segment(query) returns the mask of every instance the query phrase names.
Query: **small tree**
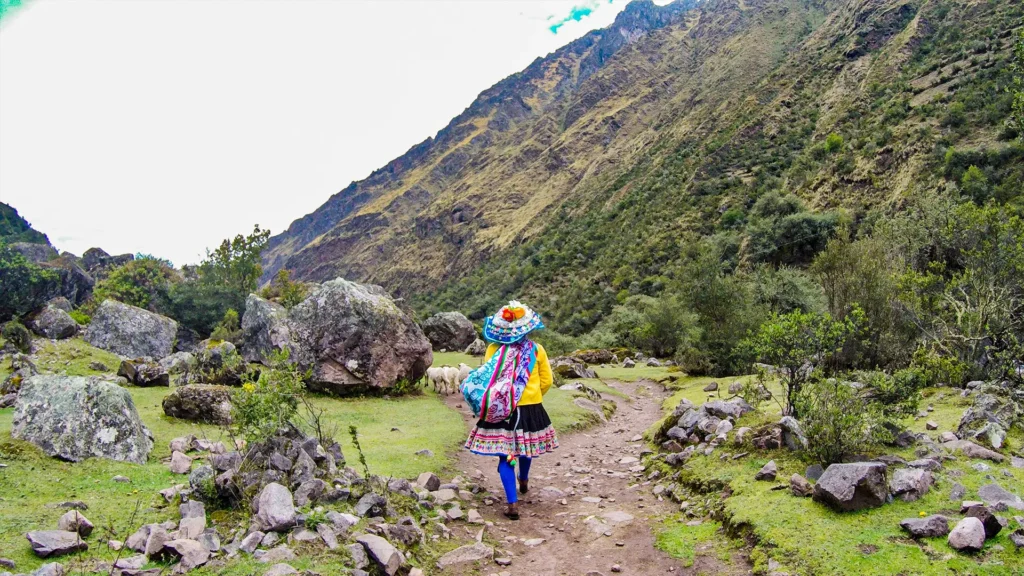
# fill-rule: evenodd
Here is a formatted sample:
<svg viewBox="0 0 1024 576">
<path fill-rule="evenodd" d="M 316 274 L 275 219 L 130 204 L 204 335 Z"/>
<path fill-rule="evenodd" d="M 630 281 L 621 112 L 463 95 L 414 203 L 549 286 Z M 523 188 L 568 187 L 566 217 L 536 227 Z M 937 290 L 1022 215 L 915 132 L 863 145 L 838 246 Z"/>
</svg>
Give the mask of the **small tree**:
<svg viewBox="0 0 1024 576">
<path fill-rule="evenodd" d="M 825 465 L 841 462 L 844 456 L 857 452 L 866 441 L 867 413 L 867 405 L 847 383 L 834 379 L 813 379 L 798 394 L 796 400 L 799 410 L 803 417 L 801 423 L 803 431 L 807 439 L 807 452 L 817 461 Z"/>
<path fill-rule="evenodd" d="M 250 443 L 259 443 L 274 435 L 279 429 L 291 423 L 296 414 L 300 400 L 304 390 L 303 375 L 295 365 L 289 362 L 289 354 L 286 350 L 272 354 L 268 366 L 259 369 L 258 377 L 254 378 L 252 372 L 246 377 L 242 386 L 232 393 L 232 413 L 233 427 Z"/>
<path fill-rule="evenodd" d="M 811 377 L 815 369 L 826 364 L 852 339 L 856 336 L 863 323 L 863 311 L 855 307 L 843 320 L 835 320 L 828 314 L 809 313 L 797 311 L 782 315 L 773 315 L 756 333 L 741 344 L 749 355 L 761 362 L 773 365 L 777 370 L 786 395 L 783 413 L 796 417 L 798 412 L 796 400 L 804 385 Z"/>
<path fill-rule="evenodd" d="M 244 298 L 257 288 L 258 280 L 262 273 L 261 254 L 269 239 L 270 234 L 269 230 L 263 230 L 257 225 L 249 236 L 238 235 L 232 240 L 225 239 L 215 251 L 207 251 L 207 258 L 199 266 L 200 280 L 228 287 Z"/>
<path fill-rule="evenodd" d="M 844 140 L 842 136 L 836 133 L 831 133 L 826 137 L 825 144 L 825 152 L 829 154 L 835 154 L 841 151 L 844 145 Z"/>
</svg>

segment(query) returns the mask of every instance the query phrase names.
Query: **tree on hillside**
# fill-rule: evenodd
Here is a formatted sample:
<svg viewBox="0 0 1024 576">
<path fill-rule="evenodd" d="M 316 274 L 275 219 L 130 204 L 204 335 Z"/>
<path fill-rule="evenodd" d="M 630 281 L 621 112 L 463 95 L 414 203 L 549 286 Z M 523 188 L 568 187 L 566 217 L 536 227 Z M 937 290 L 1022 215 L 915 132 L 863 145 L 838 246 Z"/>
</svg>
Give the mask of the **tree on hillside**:
<svg viewBox="0 0 1024 576">
<path fill-rule="evenodd" d="M 36 309 L 50 297 L 57 295 L 59 284 L 59 277 L 55 272 L 43 269 L 30 262 L 20 253 L 10 248 L 4 241 L 0 240 L 0 321 L 23 315 Z"/>
<path fill-rule="evenodd" d="M 784 413 L 796 417 L 798 408 L 796 403 L 805 383 L 810 380 L 815 369 L 827 363 L 846 346 L 851 339 L 855 338 L 864 322 L 864 314 L 857 306 L 843 320 L 836 320 L 829 314 L 808 313 L 797 311 L 782 315 L 774 315 L 751 336 L 739 345 L 758 361 L 775 367 L 785 392 Z"/>
</svg>

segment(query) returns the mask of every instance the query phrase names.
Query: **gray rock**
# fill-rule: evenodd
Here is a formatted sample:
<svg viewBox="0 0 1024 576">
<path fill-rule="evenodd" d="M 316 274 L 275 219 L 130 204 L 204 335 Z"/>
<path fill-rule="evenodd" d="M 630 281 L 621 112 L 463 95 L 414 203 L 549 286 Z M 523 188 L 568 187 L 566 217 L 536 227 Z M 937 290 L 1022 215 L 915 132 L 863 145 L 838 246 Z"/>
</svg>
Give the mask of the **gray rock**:
<svg viewBox="0 0 1024 576">
<path fill-rule="evenodd" d="M 54 273 L 59 280 L 54 286 L 46 286 L 43 291 L 46 295 L 43 299 L 58 295 L 64 297 L 72 303 L 78 305 L 84 302 L 91 294 L 96 281 L 81 265 L 77 257 L 73 255 L 65 253 L 56 258 L 39 264 L 39 266 Z"/>
<path fill-rule="evenodd" d="M 361 570 L 368 568 L 370 563 L 366 550 L 363 545 L 357 543 L 346 545 L 346 549 L 353 560 L 353 563 L 356 569 Z"/>
<path fill-rule="evenodd" d="M 1008 536 L 1009 538 L 1015 546 L 1018 551 L 1024 547 L 1024 528 L 1019 528 Z"/>
<path fill-rule="evenodd" d="M 939 515 L 933 515 L 922 518 L 911 518 L 905 519 L 900 522 L 900 526 L 914 538 L 939 537 L 947 535 L 950 531 L 948 520 L 945 516 Z"/>
<path fill-rule="evenodd" d="M 395 576 L 405 563 L 405 557 L 393 545 L 383 538 L 370 534 L 365 534 L 357 537 L 356 541 L 363 546 L 369 557 L 387 576 Z"/>
<path fill-rule="evenodd" d="M 773 459 L 762 467 L 755 475 L 755 480 L 770 481 L 775 481 L 778 469 L 776 464 Z"/>
<path fill-rule="evenodd" d="M 323 523 L 319 523 L 316 528 L 317 533 L 323 541 L 327 547 L 331 550 L 337 549 L 339 545 L 336 532 L 334 530 L 329 524 Z"/>
<path fill-rule="evenodd" d="M 344 532 L 359 522 L 359 518 L 351 514 L 341 513 L 335 511 L 331 511 L 326 514 L 327 519 L 331 522 L 336 531 L 340 532 Z"/>
<path fill-rule="evenodd" d="M 813 487 L 809 481 L 802 476 L 794 473 L 790 479 L 790 488 L 794 496 L 803 497 L 811 496 L 813 493 Z"/>
<path fill-rule="evenodd" d="M 205 549 L 212 553 L 220 551 L 221 547 L 220 539 L 216 532 L 212 529 L 207 529 L 195 539 L 205 548 Z"/>
<path fill-rule="evenodd" d="M 743 390 L 744 386 L 742 382 L 736 381 L 729 385 L 728 392 L 733 395 L 740 394 Z"/>
<path fill-rule="evenodd" d="M 281 305 L 264 299 L 254 294 L 250 294 L 246 302 L 246 308 L 241 325 L 242 333 L 241 356 L 248 362 L 265 362 L 274 351 L 285 350 L 294 353 L 295 349 L 288 317 L 288 311 Z"/>
<path fill-rule="evenodd" d="M 486 352 L 487 348 L 487 343 L 479 338 L 465 348 L 464 353 L 475 357 L 484 356 Z"/>
<path fill-rule="evenodd" d="M 780 420 L 779 424 L 782 430 L 782 440 L 784 445 L 790 450 L 795 451 L 807 449 L 807 440 L 798 421 L 794 418 L 790 416 L 785 416 Z"/>
<path fill-rule="evenodd" d="M 484 561 L 489 562 L 494 558 L 494 549 L 482 542 L 478 542 L 473 544 L 460 547 L 447 553 L 440 558 L 437 563 L 437 569 L 444 571 L 459 565 Z"/>
<path fill-rule="evenodd" d="M 975 459 L 987 459 L 996 462 L 1001 462 L 1006 459 L 1003 455 L 978 445 L 968 440 L 959 440 L 952 442 L 946 442 L 941 445 L 950 451 L 958 451 L 970 458 Z"/>
<path fill-rule="evenodd" d="M 179 505 L 179 514 L 182 519 L 197 518 L 205 518 L 206 516 L 205 506 L 201 501 L 191 500 L 193 501 L 186 502 Z"/>
<path fill-rule="evenodd" d="M 851 511 L 880 506 L 886 502 L 889 492 L 886 477 L 886 464 L 873 462 L 841 464 L 831 464 L 815 485 L 813 497 L 815 501 L 824 503 L 837 510 Z"/>
<path fill-rule="evenodd" d="M 56 249 L 47 243 L 23 242 L 15 242 L 8 245 L 11 249 L 20 254 L 28 261 L 37 264 L 49 261 L 58 257 L 58 253 Z"/>
<path fill-rule="evenodd" d="M 422 323 L 422 329 L 424 334 L 430 342 L 434 350 L 464 350 L 477 340 L 477 333 L 473 324 L 461 312 L 442 312 L 432 316 Z"/>
<path fill-rule="evenodd" d="M 979 488 L 978 493 L 979 497 L 989 505 L 993 506 L 1000 503 L 1004 504 L 1009 508 L 1013 508 L 1019 510 L 1024 510 L 1024 501 L 1017 495 L 1009 492 L 997 484 L 989 484 Z"/>
<path fill-rule="evenodd" d="M 230 387 L 218 385 L 196 384 L 190 384 L 183 386 L 178 386 L 163 400 L 162 405 L 165 414 L 172 417 L 192 421 L 221 425 L 231 424 L 231 398 L 232 392 Z"/>
<path fill-rule="evenodd" d="M 59 518 L 58 523 L 58 529 L 72 532 L 76 532 L 83 537 L 87 537 L 92 533 L 94 526 L 88 519 L 77 510 L 70 510 Z"/>
<path fill-rule="evenodd" d="M 622 364 L 624 368 L 631 368 L 635 367 L 635 361 L 631 358 L 626 358 L 623 362 Z"/>
<path fill-rule="evenodd" d="M 439 478 L 435 474 L 428 472 L 424 472 L 418 477 L 417 482 L 419 486 L 431 492 L 438 490 L 441 483 Z"/>
<path fill-rule="evenodd" d="M 379 495 L 372 493 L 367 493 L 360 499 L 355 508 L 355 513 L 362 517 L 378 517 L 385 515 L 387 503 L 386 499 Z"/>
<path fill-rule="evenodd" d="M 138 570 L 142 568 L 148 561 L 148 559 L 143 553 L 125 558 L 120 558 L 114 562 L 114 567 L 119 569 Z"/>
<path fill-rule="evenodd" d="M 297 558 L 296 554 L 286 545 L 281 545 L 266 551 L 259 551 L 254 554 L 254 556 L 260 563 L 275 563 L 294 560 Z"/>
<path fill-rule="evenodd" d="M 191 352 L 179 351 L 161 359 L 159 363 L 161 369 L 165 372 L 171 375 L 189 372 L 196 368 L 196 358 Z"/>
<path fill-rule="evenodd" d="M 296 523 L 296 513 L 291 492 L 285 487 L 276 483 L 271 483 L 264 487 L 258 499 L 258 507 L 257 520 L 265 531 L 284 532 L 291 529 Z"/>
<path fill-rule="evenodd" d="M 987 506 L 977 506 L 971 506 L 966 512 L 967 517 L 977 518 L 982 524 L 986 538 L 991 538 L 997 535 L 1002 529 L 1003 525 Z"/>
<path fill-rule="evenodd" d="M 298 574 L 300 573 L 293 567 L 284 563 L 279 563 L 270 567 L 264 572 L 263 576 L 286 576 Z"/>
<path fill-rule="evenodd" d="M 215 497 L 215 485 L 216 473 L 210 465 L 204 464 L 194 468 L 189 475 L 189 485 L 193 492 L 193 497 L 200 498 Z"/>
<path fill-rule="evenodd" d="M 995 385 L 984 385 L 979 387 L 979 393 L 975 396 L 971 406 L 963 414 L 957 429 L 958 437 L 967 440 L 973 440 L 979 443 L 998 450 L 1002 447 L 1005 441 L 1006 433 L 1014 423 L 1024 415 L 1024 409 L 1013 397 L 1011 391 Z"/>
<path fill-rule="evenodd" d="M 56 563 L 48 563 L 41 566 L 32 572 L 30 576 L 63 576 L 67 573 L 63 565 Z"/>
<path fill-rule="evenodd" d="M 717 382 L 712 382 L 708 384 L 703 388 L 704 393 L 705 392 L 710 392 L 717 391 L 719 386 Z"/>
<path fill-rule="evenodd" d="M 35 554 L 41 558 L 56 556 L 87 550 L 89 545 L 80 538 L 79 533 L 63 530 L 29 531 L 26 536 Z"/>
<path fill-rule="evenodd" d="M 248 554 L 253 554 L 267 535 L 261 531 L 253 531 L 244 537 L 238 549 Z"/>
<path fill-rule="evenodd" d="M 124 377 L 131 384 L 142 387 L 152 387 L 157 386 L 166 387 L 170 385 L 170 381 L 169 374 L 165 371 L 159 363 L 143 358 L 131 360 L 122 360 L 116 375 Z"/>
<path fill-rule="evenodd" d="M 126 540 L 125 547 L 148 556 L 156 556 L 161 552 L 164 546 L 171 538 L 166 528 L 159 524 L 149 524 L 141 527 Z"/>
<path fill-rule="evenodd" d="M 961 520 L 949 534 L 948 539 L 948 543 L 953 549 L 963 552 L 978 552 L 983 548 L 985 539 L 985 531 L 981 522 L 977 518 L 969 517 Z"/>
<path fill-rule="evenodd" d="M 595 371 L 582 362 L 572 357 L 560 357 L 551 359 L 550 363 L 553 371 L 562 377 L 568 379 L 592 379 L 597 377 Z"/>
<path fill-rule="evenodd" d="M 178 327 L 177 322 L 169 318 L 112 300 L 105 300 L 98 309 L 84 335 L 85 340 L 94 346 L 126 357 L 135 358 L 141 357 L 162 358 L 167 356 L 172 352 Z"/>
<path fill-rule="evenodd" d="M 161 551 L 158 556 L 163 559 L 179 560 L 179 570 L 186 571 L 197 568 L 206 564 L 209 560 L 211 553 L 195 540 L 185 539 L 178 539 L 167 542 Z"/>
<path fill-rule="evenodd" d="M 889 488 L 892 495 L 901 499 L 906 502 L 915 501 L 928 492 L 933 481 L 932 475 L 930 471 L 918 468 L 901 468 L 896 470 L 890 481 Z"/>
<path fill-rule="evenodd" d="M 32 323 L 32 330 L 37 334 L 46 338 L 55 340 L 71 338 L 77 333 L 79 327 L 77 323 L 65 310 L 52 306 L 47 306 L 43 311 L 38 314 Z"/>
<path fill-rule="evenodd" d="M 171 459 L 168 465 L 171 472 L 177 474 L 187 474 L 191 471 L 192 459 L 181 452 L 176 451 L 172 453 Z"/>
<path fill-rule="evenodd" d="M 958 501 L 962 500 L 966 493 L 966 488 L 962 485 L 958 483 L 953 483 L 950 492 L 949 499 L 953 501 Z"/>
<path fill-rule="evenodd" d="M 141 464 L 145 463 L 153 444 L 149 431 L 144 427 L 128 391 L 112 383 L 93 378 L 42 375 L 29 378 L 23 382 L 15 407 L 11 436 L 33 443 L 49 455 L 76 462 L 92 457 L 99 457 Z"/>
<path fill-rule="evenodd" d="M 938 460 L 931 458 L 925 458 L 923 459 L 914 460 L 906 464 L 912 468 L 918 468 L 926 470 L 933 471 L 940 469 L 942 466 Z"/>
<path fill-rule="evenodd" d="M 311 503 L 319 501 L 329 486 L 323 480 L 317 479 L 312 479 L 301 483 L 295 492 L 295 500 L 296 506 L 303 507 Z"/>
</svg>

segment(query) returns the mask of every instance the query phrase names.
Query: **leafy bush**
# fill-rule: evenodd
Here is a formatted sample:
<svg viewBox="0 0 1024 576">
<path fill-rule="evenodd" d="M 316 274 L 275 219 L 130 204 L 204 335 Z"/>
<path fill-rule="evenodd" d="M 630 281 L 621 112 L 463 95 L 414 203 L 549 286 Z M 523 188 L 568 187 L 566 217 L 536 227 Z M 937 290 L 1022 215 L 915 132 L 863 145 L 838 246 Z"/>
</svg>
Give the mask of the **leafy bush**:
<svg viewBox="0 0 1024 576">
<path fill-rule="evenodd" d="M 677 349 L 688 345 L 698 336 L 697 320 L 696 315 L 691 312 L 675 297 L 664 295 L 660 297 L 638 296 L 629 297 L 623 305 L 615 307 L 607 319 L 599 327 L 615 335 L 619 346 L 640 350 L 657 357 L 668 357 L 674 354 Z"/>
<path fill-rule="evenodd" d="M 824 149 L 827 154 L 835 154 L 843 150 L 844 144 L 844 140 L 842 136 L 836 133 L 831 133 L 826 137 Z"/>
<path fill-rule="evenodd" d="M 272 355 L 268 366 L 260 368 L 257 377 L 253 378 L 254 373 L 248 374 L 241 387 L 235 390 L 232 395 L 232 426 L 250 443 L 259 443 L 270 437 L 283 427 L 292 422 L 296 414 L 301 396 L 304 390 L 303 376 L 293 364 L 289 363 L 287 350 Z"/>
<path fill-rule="evenodd" d="M 91 316 L 83 311 L 84 310 L 76 309 L 68 313 L 74 321 L 81 326 L 85 326 L 91 323 Z"/>
<path fill-rule="evenodd" d="M 866 442 L 866 430 L 869 422 L 867 405 L 849 384 L 832 378 L 826 379 L 814 378 L 796 396 L 797 409 L 801 415 L 801 426 L 808 443 L 807 451 L 816 461 L 826 465 L 842 461 L 845 456 L 861 451 Z"/>
<path fill-rule="evenodd" d="M 0 240 L 0 320 L 20 317 L 39 308 L 50 298 L 58 294 L 60 279 L 56 272 L 43 269 L 25 259 L 23 255 L 12 249 L 5 243 Z"/>
<path fill-rule="evenodd" d="M 221 320 L 210 335 L 211 339 L 223 341 L 234 342 L 239 341 L 241 337 L 240 321 L 238 312 L 234 309 L 228 309 Z"/>
<path fill-rule="evenodd" d="M 266 299 L 277 302 L 289 309 L 300 303 L 305 299 L 309 292 L 308 286 L 304 283 L 291 280 L 289 271 L 285 269 L 281 269 L 267 287 L 262 291 L 261 296 Z"/>
<path fill-rule="evenodd" d="M 23 353 L 31 353 L 32 347 L 32 339 L 31 334 L 25 326 L 16 320 L 12 320 L 4 324 L 0 333 L 6 341 Z"/>
<path fill-rule="evenodd" d="M 828 314 L 807 313 L 796 311 L 783 315 L 773 315 L 771 319 L 760 327 L 754 335 L 743 342 L 741 347 L 749 352 L 750 356 L 762 362 L 776 367 L 786 393 L 784 413 L 797 417 L 799 408 L 796 401 L 804 384 L 809 381 L 816 368 L 826 365 L 851 339 L 855 338 L 863 322 L 863 313 L 856 307 L 844 320 L 835 320 Z"/>
<path fill-rule="evenodd" d="M 242 295 L 228 287 L 209 283 L 196 279 L 190 279 L 174 285 L 168 295 L 169 315 L 185 326 L 204 336 L 210 335 L 216 328 L 230 309 L 244 309 L 246 296 Z"/>
<path fill-rule="evenodd" d="M 149 256 L 144 256 L 118 267 L 111 271 L 107 277 L 96 283 L 92 299 L 94 303 L 100 303 L 107 299 L 112 299 L 134 306 L 156 312 L 162 312 L 166 307 L 167 294 L 173 284 L 179 280 L 177 274 L 170 262 Z"/>
</svg>

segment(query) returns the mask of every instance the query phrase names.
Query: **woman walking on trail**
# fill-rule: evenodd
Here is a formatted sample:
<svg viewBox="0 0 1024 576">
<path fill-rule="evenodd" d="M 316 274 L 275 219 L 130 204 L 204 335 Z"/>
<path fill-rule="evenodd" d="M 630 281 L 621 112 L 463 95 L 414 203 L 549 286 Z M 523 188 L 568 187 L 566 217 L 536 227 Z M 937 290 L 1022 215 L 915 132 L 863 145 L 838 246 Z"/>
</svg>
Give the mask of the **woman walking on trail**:
<svg viewBox="0 0 1024 576">
<path fill-rule="evenodd" d="M 529 472 L 533 458 L 558 448 L 558 440 L 550 419 L 542 404 L 542 397 L 553 384 L 552 371 L 544 348 L 527 337 L 531 332 L 544 327 L 540 317 L 528 307 L 516 301 L 512 301 L 484 321 L 484 337 L 489 343 L 484 364 L 467 378 L 463 391 L 479 419 L 466 441 L 466 448 L 479 455 L 499 457 L 498 470 L 508 503 L 504 515 L 513 520 L 519 520 L 517 485 L 521 494 L 528 492 Z M 484 392 L 482 400 L 470 400 L 473 389 Z M 511 392 L 511 401 L 497 391 L 503 385 Z M 493 415 L 509 416 L 499 421 Z"/>
</svg>

